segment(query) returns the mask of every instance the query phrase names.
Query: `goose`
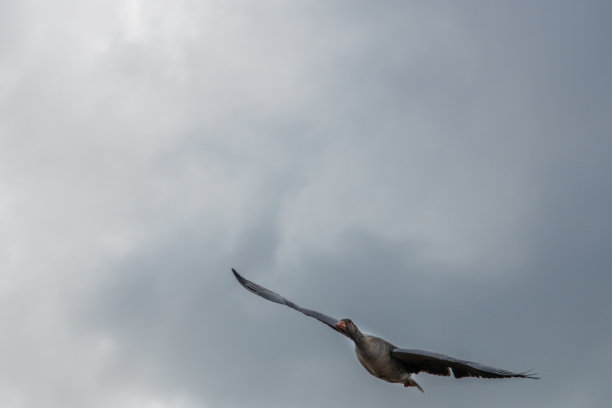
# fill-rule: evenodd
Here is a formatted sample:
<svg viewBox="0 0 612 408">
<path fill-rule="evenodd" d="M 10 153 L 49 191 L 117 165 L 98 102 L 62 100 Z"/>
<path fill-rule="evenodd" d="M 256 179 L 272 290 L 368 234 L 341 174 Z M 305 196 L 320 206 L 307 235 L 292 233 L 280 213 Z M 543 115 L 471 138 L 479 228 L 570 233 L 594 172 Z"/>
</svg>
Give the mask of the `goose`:
<svg viewBox="0 0 612 408">
<path fill-rule="evenodd" d="M 424 393 L 423 388 L 414 380 L 412 376 L 421 372 L 441 376 L 450 376 L 451 372 L 455 378 L 474 377 L 499 379 L 500 378 L 521 378 L 538 379 L 535 373 L 528 371 L 518 373 L 492 367 L 471 361 L 463 360 L 442 354 L 423 350 L 400 348 L 381 338 L 367 334 L 361 332 L 352 320 L 347 318 L 338 320 L 319 312 L 302 307 L 280 295 L 242 277 L 233 267 L 232 269 L 234 276 L 245 289 L 267 300 L 287 306 L 321 322 L 352 340 L 355 345 L 355 352 L 358 360 L 361 364 L 371 375 L 388 382 L 402 384 L 406 387 L 415 387 Z"/>
</svg>

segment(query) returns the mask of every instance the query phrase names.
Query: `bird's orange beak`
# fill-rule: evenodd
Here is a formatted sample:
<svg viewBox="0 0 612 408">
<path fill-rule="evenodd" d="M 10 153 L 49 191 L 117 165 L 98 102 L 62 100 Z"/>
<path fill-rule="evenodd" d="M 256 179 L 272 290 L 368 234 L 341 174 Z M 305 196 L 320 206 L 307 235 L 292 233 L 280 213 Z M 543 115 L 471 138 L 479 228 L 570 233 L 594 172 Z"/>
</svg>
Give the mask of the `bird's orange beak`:
<svg viewBox="0 0 612 408">
<path fill-rule="evenodd" d="M 340 322 L 336 323 L 334 327 L 339 330 L 345 331 L 346 329 L 346 323 L 343 321 L 338 321 Z"/>
</svg>

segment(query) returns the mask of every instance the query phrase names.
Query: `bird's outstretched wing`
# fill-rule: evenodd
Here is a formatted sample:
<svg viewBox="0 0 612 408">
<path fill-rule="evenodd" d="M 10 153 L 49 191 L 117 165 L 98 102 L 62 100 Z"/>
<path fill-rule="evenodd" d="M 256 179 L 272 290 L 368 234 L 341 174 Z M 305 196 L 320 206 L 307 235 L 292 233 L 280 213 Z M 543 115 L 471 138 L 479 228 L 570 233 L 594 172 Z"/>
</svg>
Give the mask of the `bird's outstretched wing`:
<svg viewBox="0 0 612 408">
<path fill-rule="evenodd" d="M 402 361 L 410 372 L 417 373 L 422 371 L 431 374 L 445 376 L 449 376 L 451 369 L 455 378 L 470 377 L 493 378 L 513 378 L 511 377 L 538 379 L 535 374 L 527 372 L 517 373 L 487 366 L 474 362 L 462 360 L 441 354 L 422 350 L 397 348 L 392 351 L 393 356 Z"/>
<path fill-rule="evenodd" d="M 303 308 L 280 295 L 242 277 L 236 270 L 232 268 L 232 272 L 241 285 L 249 291 L 270 301 L 288 306 L 308 316 L 315 318 L 335 330 L 338 331 L 334 326 L 339 320 L 313 310 Z"/>
</svg>

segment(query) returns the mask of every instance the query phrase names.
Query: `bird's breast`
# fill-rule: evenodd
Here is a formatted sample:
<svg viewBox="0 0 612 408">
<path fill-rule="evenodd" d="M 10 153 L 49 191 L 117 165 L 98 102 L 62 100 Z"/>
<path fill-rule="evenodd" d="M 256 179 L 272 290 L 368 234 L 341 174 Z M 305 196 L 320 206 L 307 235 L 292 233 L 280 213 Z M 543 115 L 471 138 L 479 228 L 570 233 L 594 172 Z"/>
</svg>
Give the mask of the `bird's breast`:
<svg viewBox="0 0 612 408">
<path fill-rule="evenodd" d="M 400 382 L 401 378 L 401 369 L 392 358 L 389 345 L 385 342 L 379 341 L 375 338 L 370 340 L 368 339 L 358 346 L 355 349 L 358 360 L 367 371 L 374 376 L 389 382 Z"/>
</svg>

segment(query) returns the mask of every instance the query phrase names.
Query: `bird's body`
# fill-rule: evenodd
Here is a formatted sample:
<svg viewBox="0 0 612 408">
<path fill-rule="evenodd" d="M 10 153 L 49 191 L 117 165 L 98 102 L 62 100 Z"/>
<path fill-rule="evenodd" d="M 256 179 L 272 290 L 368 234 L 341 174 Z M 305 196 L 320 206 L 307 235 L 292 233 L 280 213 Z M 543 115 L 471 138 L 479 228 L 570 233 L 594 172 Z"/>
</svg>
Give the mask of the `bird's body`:
<svg viewBox="0 0 612 408">
<path fill-rule="evenodd" d="M 422 391 L 419 385 L 412 379 L 412 375 L 401 362 L 401 361 L 393 357 L 392 352 L 396 347 L 383 339 L 370 335 L 364 334 L 362 342 L 358 345 L 356 342 L 355 349 L 356 355 L 358 360 L 367 371 L 372 375 L 385 381 L 392 383 L 401 383 L 407 386 L 416 386 Z"/>
<path fill-rule="evenodd" d="M 355 344 L 355 352 L 358 360 L 367 371 L 374 376 L 383 380 L 393 383 L 402 382 L 404 375 L 403 367 L 392 357 L 391 352 L 394 346 L 384 340 L 374 336 L 368 335 L 363 335 L 361 342 Z"/>
<path fill-rule="evenodd" d="M 345 334 L 355 342 L 355 352 L 358 360 L 365 369 L 372 375 L 378 378 L 391 383 L 402 383 L 405 387 L 416 386 L 422 391 L 424 390 L 412 379 L 412 374 L 402 361 L 393 356 L 393 350 L 397 349 L 396 346 L 381 338 L 366 334 L 361 333 L 357 327 L 350 319 L 343 319 L 338 324 L 341 330 L 345 330 Z"/>
<path fill-rule="evenodd" d="M 388 382 L 402 382 L 403 370 L 401 366 L 391 355 L 391 351 L 394 346 L 380 338 L 364 334 L 362 340 L 359 344 L 355 343 L 355 353 L 362 366 L 372 375 Z"/>
<path fill-rule="evenodd" d="M 362 333 L 350 319 L 339 320 L 315 311 L 303 308 L 276 293 L 271 291 L 244 278 L 232 269 L 235 276 L 242 286 L 248 290 L 270 301 L 288 306 L 318 320 L 351 339 L 355 344 L 355 350 L 357 358 L 362 365 L 371 375 L 391 383 L 401 383 L 406 387 L 416 387 L 423 392 L 421 388 L 411 376 L 420 372 L 450 377 L 451 371 L 455 378 L 470 377 L 493 378 L 528 378 L 537 379 L 534 375 L 526 372 L 517 373 L 491 367 L 477 363 L 458 359 L 441 354 L 422 350 L 410 349 L 401 349 L 381 338 Z"/>
</svg>

